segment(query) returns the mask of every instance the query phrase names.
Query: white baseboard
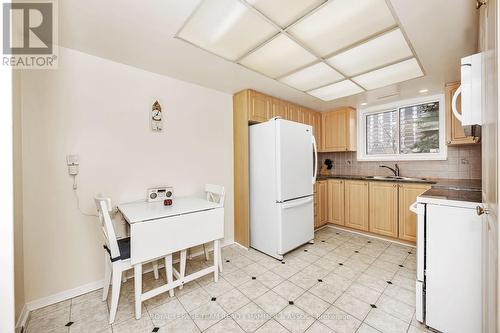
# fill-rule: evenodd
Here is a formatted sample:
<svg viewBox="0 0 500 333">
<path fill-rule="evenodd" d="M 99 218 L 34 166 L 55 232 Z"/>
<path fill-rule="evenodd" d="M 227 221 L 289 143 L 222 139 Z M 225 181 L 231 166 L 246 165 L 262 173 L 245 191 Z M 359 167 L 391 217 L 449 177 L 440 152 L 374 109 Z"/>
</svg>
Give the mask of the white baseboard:
<svg viewBox="0 0 500 333">
<path fill-rule="evenodd" d="M 26 325 L 29 315 L 30 312 L 27 307 L 27 304 L 24 304 L 20 314 L 18 318 L 17 317 L 16 328 L 20 328 Z"/>
<path fill-rule="evenodd" d="M 100 280 L 92 282 L 67 290 L 45 297 L 27 303 L 26 306 L 29 311 L 31 311 L 69 299 L 85 294 L 103 287 L 103 280 Z"/>
<path fill-rule="evenodd" d="M 23 307 L 22 312 L 16 324 L 16 327 L 20 327 L 25 325 L 31 311 L 41 308 L 67 300 L 99 289 L 103 288 L 103 280 L 99 280 L 97 281 L 91 282 L 77 287 L 72 289 L 67 290 L 45 297 L 32 301 L 26 303 Z M 228 246 L 234 244 L 233 240 L 221 242 L 221 247 Z M 192 256 L 204 255 L 204 251 L 198 251 L 200 252 L 193 253 Z M 144 273 L 152 272 L 152 268 L 144 269 Z M 164 265 L 159 265 L 159 267 L 164 267 Z M 178 263 L 177 259 L 174 263 Z M 132 274 L 130 277 L 134 276 Z"/>
</svg>

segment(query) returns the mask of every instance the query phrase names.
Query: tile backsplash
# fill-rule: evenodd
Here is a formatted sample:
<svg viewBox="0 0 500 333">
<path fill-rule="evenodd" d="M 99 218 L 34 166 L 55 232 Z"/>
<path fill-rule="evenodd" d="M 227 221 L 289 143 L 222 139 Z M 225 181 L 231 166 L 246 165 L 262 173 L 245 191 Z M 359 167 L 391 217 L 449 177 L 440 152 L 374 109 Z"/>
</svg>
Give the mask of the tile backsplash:
<svg viewBox="0 0 500 333">
<path fill-rule="evenodd" d="M 438 178 L 443 179 L 481 179 L 481 145 L 473 145 L 475 146 L 448 147 L 448 153 L 447 160 L 439 161 L 385 161 L 358 161 L 356 152 L 320 153 L 318 157 L 320 164 L 324 164 L 325 159 L 330 158 L 333 162 L 333 168 L 330 170 L 332 175 L 368 175 L 381 176 L 390 175 L 391 171 L 387 169 L 378 167 L 381 165 L 387 165 L 393 167 L 396 162 L 399 166 L 401 175 L 408 177 Z"/>
</svg>

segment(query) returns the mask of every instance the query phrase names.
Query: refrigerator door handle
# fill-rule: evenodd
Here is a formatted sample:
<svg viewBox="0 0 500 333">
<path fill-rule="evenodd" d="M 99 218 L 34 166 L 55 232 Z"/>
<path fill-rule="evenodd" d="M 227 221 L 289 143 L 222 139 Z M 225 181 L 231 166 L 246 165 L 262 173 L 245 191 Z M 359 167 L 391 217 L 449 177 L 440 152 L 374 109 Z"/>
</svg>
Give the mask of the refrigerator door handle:
<svg viewBox="0 0 500 333">
<path fill-rule="evenodd" d="M 301 199 L 286 203 L 282 205 L 283 210 L 284 209 L 288 209 L 303 205 L 310 203 L 313 199 L 312 197 L 308 197 L 308 198 Z"/>
<path fill-rule="evenodd" d="M 318 157 L 317 146 L 316 141 L 314 136 L 312 136 L 313 149 L 314 153 L 314 172 L 312 180 L 312 183 L 315 184 L 317 177 L 318 161 Z"/>
</svg>

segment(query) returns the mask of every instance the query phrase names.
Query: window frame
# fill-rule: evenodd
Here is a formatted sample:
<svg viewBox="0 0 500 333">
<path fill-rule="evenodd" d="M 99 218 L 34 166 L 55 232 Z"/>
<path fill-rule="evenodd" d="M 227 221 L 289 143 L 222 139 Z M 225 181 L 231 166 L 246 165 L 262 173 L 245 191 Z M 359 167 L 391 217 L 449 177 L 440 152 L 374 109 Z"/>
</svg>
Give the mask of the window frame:
<svg viewBox="0 0 500 333">
<path fill-rule="evenodd" d="M 445 103 L 444 94 L 438 94 L 402 100 L 381 105 L 358 109 L 357 146 L 357 159 L 361 161 L 404 161 L 427 160 L 447 160 L 446 127 Z M 430 103 L 431 102 L 439 102 L 439 153 L 433 153 L 402 154 L 399 152 L 400 138 L 400 122 L 399 124 L 400 109 L 405 107 L 414 106 L 420 104 Z M 368 155 L 366 149 L 367 149 L 366 124 L 366 116 L 379 113 L 393 111 L 397 110 L 398 120 L 398 153 L 394 154 L 386 154 Z"/>
</svg>

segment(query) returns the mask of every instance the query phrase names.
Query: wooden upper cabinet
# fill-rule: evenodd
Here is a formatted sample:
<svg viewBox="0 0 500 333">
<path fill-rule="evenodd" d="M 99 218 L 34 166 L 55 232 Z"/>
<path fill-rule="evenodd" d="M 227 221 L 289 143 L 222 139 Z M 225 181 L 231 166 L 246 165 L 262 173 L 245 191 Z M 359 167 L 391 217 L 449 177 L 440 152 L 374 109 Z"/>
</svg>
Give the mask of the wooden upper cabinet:
<svg viewBox="0 0 500 333">
<path fill-rule="evenodd" d="M 290 103 L 288 103 L 288 120 L 294 121 L 297 122 L 302 122 L 303 120 L 301 107 L 297 105 Z"/>
<path fill-rule="evenodd" d="M 328 198 L 327 185 L 327 181 L 317 181 L 317 200 L 318 198 L 317 207 L 317 219 L 315 225 L 316 228 L 325 225 L 328 221 Z"/>
<path fill-rule="evenodd" d="M 281 100 L 272 97 L 271 102 L 271 117 L 276 117 L 278 116 L 284 119 L 288 119 L 288 103 L 285 102 Z"/>
<path fill-rule="evenodd" d="M 270 117 L 271 113 L 271 102 L 272 98 L 268 96 L 258 92 L 251 90 L 249 98 L 249 121 L 254 122 L 263 122 L 267 121 Z"/>
<path fill-rule="evenodd" d="M 345 208 L 344 212 L 345 216 L 345 226 L 348 227 L 360 230 L 368 231 L 368 224 L 369 218 L 368 213 L 369 197 L 368 182 L 362 181 L 355 181 L 347 180 L 345 183 Z"/>
<path fill-rule="evenodd" d="M 328 179 L 328 222 L 333 223 L 339 225 L 345 225 L 344 218 L 344 180 L 334 179 Z"/>
<path fill-rule="evenodd" d="M 301 117 L 300 122 L 308 125 L 313 126 L 313 112 L 312 110 L 301 107 L 300 116 Z"/>
<path fill-rule="evenodd" d="M 394 183 L 376 182 L 369 182 L 369 231 L 375 233 L 386 236 L 394 237 L 398 237 L 398 185 Z"/>
<path fill-rule="evenodd" d="M 322 114 L 322 151 L 328 152 L 351 151 L 356 151 L 356 111 L 350 107 L 328 112 Z"/>
<path fill-rule="evenodd" d="M 430 188 L 431 186 L 427 185 L 415 184 L 399 184 L 399 238 L 407 241 L 416 242 L 416 214 L 410 211 L 409 206 L 415 202 L 417 197 Z"/>
<path fill-rule="evenodd" d="M 446 127 L 446 143 L 449 145 L 454 145 L 475 144 L 479 142 L 479 137 L 469 136 L 466 135 L 462 126 L 461 122 L 453 115 L 452 108 L 452 99 L 454 94 L 459 87 L 461 82 L 454 82 L 446 84 L 445 89 L 445 93 Z M 460 111 L 461 107 L 461 94 L 457 99 L 457 111 L 461 112 Z"/>
</svg>

